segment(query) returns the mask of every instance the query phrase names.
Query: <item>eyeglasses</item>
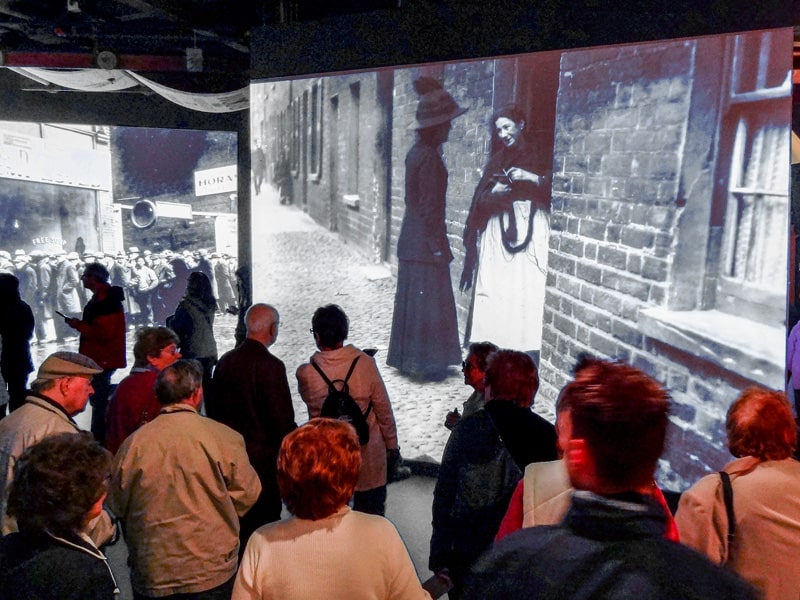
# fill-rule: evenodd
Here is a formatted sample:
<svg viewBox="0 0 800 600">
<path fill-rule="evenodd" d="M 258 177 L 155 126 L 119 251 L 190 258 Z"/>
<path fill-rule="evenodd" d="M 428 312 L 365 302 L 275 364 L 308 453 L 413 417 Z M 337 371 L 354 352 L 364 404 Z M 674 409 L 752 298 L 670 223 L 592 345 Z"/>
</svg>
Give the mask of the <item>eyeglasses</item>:
<svg viewBox="0 0 800 600">
<path fill-rule="evenodd" d="M 479 369 L 476 365 L 471 363 L 467 361 L 462 361 L 462 370 L 467 371 L 465 370 L 470 370 Z"/>
</svg>

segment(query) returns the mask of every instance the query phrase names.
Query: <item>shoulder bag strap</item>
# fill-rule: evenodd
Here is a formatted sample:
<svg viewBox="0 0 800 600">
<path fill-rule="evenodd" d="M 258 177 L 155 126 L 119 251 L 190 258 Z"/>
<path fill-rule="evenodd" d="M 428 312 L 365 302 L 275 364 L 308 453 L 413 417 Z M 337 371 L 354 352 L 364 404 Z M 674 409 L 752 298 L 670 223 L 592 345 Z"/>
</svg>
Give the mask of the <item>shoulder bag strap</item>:
<svg viewBox="0 0 800 600">
<path fill-rule="evenodd" d="M 729 474 L 724 471 L 720 471 L 719 474 L 722 482 L 723 498 L 727 515 L 728 525 L 727 541 L 728 545 L 728 555 L 735 537 L 736 523 L 733 502 L 733 493 L 731 481 Z"/>
</svg>

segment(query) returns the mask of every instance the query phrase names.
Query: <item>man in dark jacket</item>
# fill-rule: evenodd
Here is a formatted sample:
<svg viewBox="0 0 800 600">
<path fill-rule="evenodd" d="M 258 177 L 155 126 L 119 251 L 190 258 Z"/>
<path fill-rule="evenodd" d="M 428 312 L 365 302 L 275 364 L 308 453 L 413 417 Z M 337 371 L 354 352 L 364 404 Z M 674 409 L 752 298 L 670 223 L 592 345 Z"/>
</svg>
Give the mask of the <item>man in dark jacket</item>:
<svg viewBox="0 0 800 600">
<path fill-rule="evenodd" d="M 94 294 L 84 308 L 82 319 L 74 318 L 66 318 L 66 324 L 80 332 L 79 352 L 91 358 L 101 366 L 103 371 L 92 379 L 93 393 L 90 399 L 92 410 L 92 419 L 91 430 L 98 442 L 105 443 L 105 421 L 111 378 L 116 369 L 126 367 L 126 324 L 123 306 L 124 294 L 122 288 L 109 285 L 109 271 L 101 263 L 89 263 L 81 276 L 82 284 Z"/>
<path fill-rule="evenodd" d="M 449 593 L 450 600 L 459 599 L 465 577 L 474 561 L 489 547 L 497 532 L 517 483 L 528 463 L 556 460 L 557 455 L 555 427 L 530 409 L 539 385 L 538 371 L 531 357 L 525 353 L 511 350 L 496 350 L 489 358 L 484 377 L 486 403 L 484 408 L 460 420 L 453 431 L 445 448 L 434 493 L 432 508 L 432 533 L 430 545 L 429 569 L 450 579 L 454 587 Z"/>
<path fill-rule="evenodd" d="M 669 410 L 668 394 L 655 380 L 629 365 L 606 361 L 599 361 L 581 370 L 562 393 L 569 396 L 570 418 L 560 426 L 569 427 L 564 455 L 573 491 L 571 507 L 561 525 L 526 528 L 506 537 L 474 565 L 463 598 L 483 600 L 497 598 L 587 598 L 610 599 L 637 598 L 664 599 L 755 599 L 753 590 L 733 574 L 719 568 L 694 551 L 663 538 L 665 513 L 649 493 L 656 465 L 663 450 Z"/>
<path fill-rule="evenodd" d="M 240 540 L 242 552 L 251 533 L 261 525 L 280 519 L 282 505 L 276 479 L 276 461 L 279 448 L 284 436 L 296 428 L 294 411 L 284 363 L 269 352 L 268 347 L 273 344 L 278 335 L 279 315 L 274 307 L 259 303 L 251 306 L 245 314 L 247 337 L 243 343 L 221 357 L 215 369 L 213 381 L 214 396 L 206 406 L 208 416 L 232 428 L 243 436 L 249 458 L 262 483 L 262 491 L 256 504 L 241 520 Z"/>
</svg>

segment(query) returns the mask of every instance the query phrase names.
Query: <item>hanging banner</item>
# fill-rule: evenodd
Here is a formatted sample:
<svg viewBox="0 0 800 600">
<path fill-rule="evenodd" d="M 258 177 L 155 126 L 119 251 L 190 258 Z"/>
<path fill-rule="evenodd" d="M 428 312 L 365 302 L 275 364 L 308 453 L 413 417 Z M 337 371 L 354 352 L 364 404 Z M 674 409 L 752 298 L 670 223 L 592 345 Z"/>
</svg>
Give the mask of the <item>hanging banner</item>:
<svg viewBox="0 0 800 600">
<path fill-rule="evenodd" d="M 6 67 L 43 85 L 56 85 L 66 89 L 89 92 L 109 92 L 120 91 L 140 86 L 144 86 L 169 101 L 188 109 L 201 112 L 218 113 L 234 112 L 249 109 L 249 88 L 245 87 L 231 92 L 213 93 L 206 94 L 187 92 L 170 88 L 152 81 L 134 72 L 125 70 L 87 69 L 55 69 L 32 67 Z"/>
</svg>

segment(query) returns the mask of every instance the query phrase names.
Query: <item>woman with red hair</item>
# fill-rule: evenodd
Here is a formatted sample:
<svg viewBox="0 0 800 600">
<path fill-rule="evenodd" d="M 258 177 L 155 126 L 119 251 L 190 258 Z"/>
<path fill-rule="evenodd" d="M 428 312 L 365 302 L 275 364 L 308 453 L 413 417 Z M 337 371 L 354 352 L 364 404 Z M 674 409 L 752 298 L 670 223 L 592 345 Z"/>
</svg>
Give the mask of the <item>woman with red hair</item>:
<svg viewBox="0 0 800 600">
<path fill-rule="evenodd" d="M 733 503 L 732 530 L 725 502 L 721 475 L 716 473 L 704 477 L 682 495 L 676 517 L 681 542 L 707 555 L 713 562 L 727 566 L 759 590 L 766 600 L 797 600 L 800 587 L 800 570 L 796 567 L 800 548 L 800 464 L 792 457 L 797 445 L 797 429 L 790 405 L 783 393 L 752 387 L 744 390 L 729 408 L 726 421 L 728 447 L 735 460 L 727 464 L 723 470 L 730 479 Z M 733 540 L 730 544 L 729 533 L 733 533 Z"/>
<path fill-rule="evenodd" d="M 282 442 L 278 458 L 277 477 L 282 500 L 293 517 L 263 526 L 252 535 L 246 547 L 234 585 L 232 600 L 298 599 L 319 598 L 356 600 L 361 599 L 424 599 L 429 597 L 421 586 L 408 553 L 394 526 L 383 517 L 350 510 L 348 503 L 354 492 L 361 461 L 360 445 L 353 427 L 340 420 L 316 418 L 287 435 Z"/>
</svg>

